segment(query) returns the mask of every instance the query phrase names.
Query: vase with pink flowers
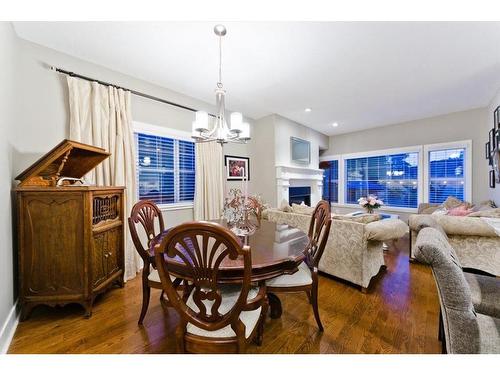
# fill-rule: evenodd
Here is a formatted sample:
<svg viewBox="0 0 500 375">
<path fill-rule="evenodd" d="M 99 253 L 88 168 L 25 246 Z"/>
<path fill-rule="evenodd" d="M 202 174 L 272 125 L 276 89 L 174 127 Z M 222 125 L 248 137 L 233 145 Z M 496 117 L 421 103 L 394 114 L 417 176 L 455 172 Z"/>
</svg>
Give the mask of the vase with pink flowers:
<svg viewBox="0 0 500 375">
<path fill-rule="evenodd" d="M 379 208 L 383 205 L 383 201 L 372 195 L 367 196 L 369 197 L 362 197 L 358 200 L 358 204 L 362 207 L 367 211 L 367 213 L 371 214 L 375 211 L 374 210 Z"/>
</svg>

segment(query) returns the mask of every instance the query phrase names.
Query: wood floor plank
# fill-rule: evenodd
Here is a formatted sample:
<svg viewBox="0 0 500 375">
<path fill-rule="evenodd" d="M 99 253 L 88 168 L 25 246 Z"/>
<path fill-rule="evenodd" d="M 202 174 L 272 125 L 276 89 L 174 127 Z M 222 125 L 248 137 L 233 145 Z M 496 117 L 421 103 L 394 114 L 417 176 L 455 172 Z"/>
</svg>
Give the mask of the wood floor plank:
<svg viewBox="0 0 500 375">
<path fill-rule="evenodd" d="M 387 267 L 371 283 L 368 294 L 362 294 L 358 287 L 331 277 L 320 276 L 319 293 L 319 309 L 325 331 L 321 333 L 317 329 L 310 305 L 304 293 L 281 295 L 283 314 L 280 319 L 266 319 L 263 346 L 250 345 L 248 353 L 440 353 L 441 347 L 437 337 L 439 305 L 436 290 L 430 269 L 424 265 L 408 263 L 408 238 L 390 244 L 385 256 Z M 143 326 L 137 326 L 137 320 L 141 309 L 142 293 L 140 277 L 126 283 L 125 288 L 112 290 L 97 299 L 92 317 L 88 319 L 83 318 L 83 311 L 78 305 L 70 305 L 63 308 L 51 308 L 42 306 L 35 309 L 30 319 L 19 324 L 8 353 L 175 353 L 175 330 L 178 320 L 177 313 L 172 309 L 163 310 L 159 302 L 160 291 L 152 291 L 151 301 Z"/>
</svg>

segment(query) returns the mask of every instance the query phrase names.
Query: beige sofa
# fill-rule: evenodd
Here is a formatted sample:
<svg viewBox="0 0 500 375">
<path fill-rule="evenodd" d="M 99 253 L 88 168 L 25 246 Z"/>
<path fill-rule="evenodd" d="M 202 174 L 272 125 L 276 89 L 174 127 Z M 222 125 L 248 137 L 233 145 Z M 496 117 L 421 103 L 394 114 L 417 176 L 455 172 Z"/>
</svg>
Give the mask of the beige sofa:
<svg viewBox="0 0 500 375">
<path fill-rule="evenodd" d="M 381 220 L 365 224 L 349 220 L 340 220 L 334 219 L 332 223 L 327 244 L 319 265 L 319 270 L 323 272 L 361 286 L 363 293 L 368 287 L 373 276 L 377 275 L 380 269 L 385 266 L 382 246 L 383 242 L 400 238 L 408 232 L 408 226 L 400 220 L 396 219 Z M 277 209 L 268 209 L 265 214 L 268 220 L 281 224 L 287 224 L 298 228 L 307 233 L 311 217 L 310 215 L 292 212 L 287 212 Z"/>
<path fill-rule="evenodd" d="M 433 226 L 428 222 L 436 222 L 444 231 L 448 237 L 450 244 L 455 250 L 462 266 L 467 269 L 472 269 L 481 271 L 496 276 L 500 276 L 500 237 L 495 231 L 483 218 L 477 217 L 466 217 L 442 215 L 416 214 L 418 215 L 410 215 L 409 222 L 411 239 L 410 258 L 414 259 L 414 251 L 415 243 L 419 230 L 427 226 Z"/>
</svg>

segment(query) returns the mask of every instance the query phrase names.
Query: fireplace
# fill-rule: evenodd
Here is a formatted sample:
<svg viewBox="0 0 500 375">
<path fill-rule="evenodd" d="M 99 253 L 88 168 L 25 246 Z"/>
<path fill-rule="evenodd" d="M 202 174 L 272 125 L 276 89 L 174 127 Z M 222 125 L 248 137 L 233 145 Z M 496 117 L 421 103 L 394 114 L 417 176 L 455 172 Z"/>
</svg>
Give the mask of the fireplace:
<svg viewBox="0 0 500 375">
<path fill-rule="evenodd" d="M 293 203 L 297 204 L 301 204 L 303 201 L 306 205 L 310 206 L 311 204 L 311 188 L 308 186 L 304 186 L 302 187 L 289 187 L 289 204 L 292 205 Z"/>
</svg>

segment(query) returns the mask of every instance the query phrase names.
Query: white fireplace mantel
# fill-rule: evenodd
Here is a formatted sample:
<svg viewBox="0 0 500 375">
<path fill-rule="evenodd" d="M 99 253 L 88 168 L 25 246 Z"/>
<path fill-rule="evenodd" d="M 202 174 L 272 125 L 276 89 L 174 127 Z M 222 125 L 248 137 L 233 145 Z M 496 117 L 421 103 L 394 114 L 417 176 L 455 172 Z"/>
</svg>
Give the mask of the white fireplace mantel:
<svg viewBox="0 0 500 375">
<path fill-rule="evenodd" d="M 298 166 L 277 165 L 276 168 L 277 194 L 277 206 L 279 207 L 284 198 L 287 202 L 289 199 L 289 186 L 309 186 L 311 189 L 311 206 L 316 205 L 321 200 L 323 180 L 323 171 L 324 170 Z"/>
</svg>

